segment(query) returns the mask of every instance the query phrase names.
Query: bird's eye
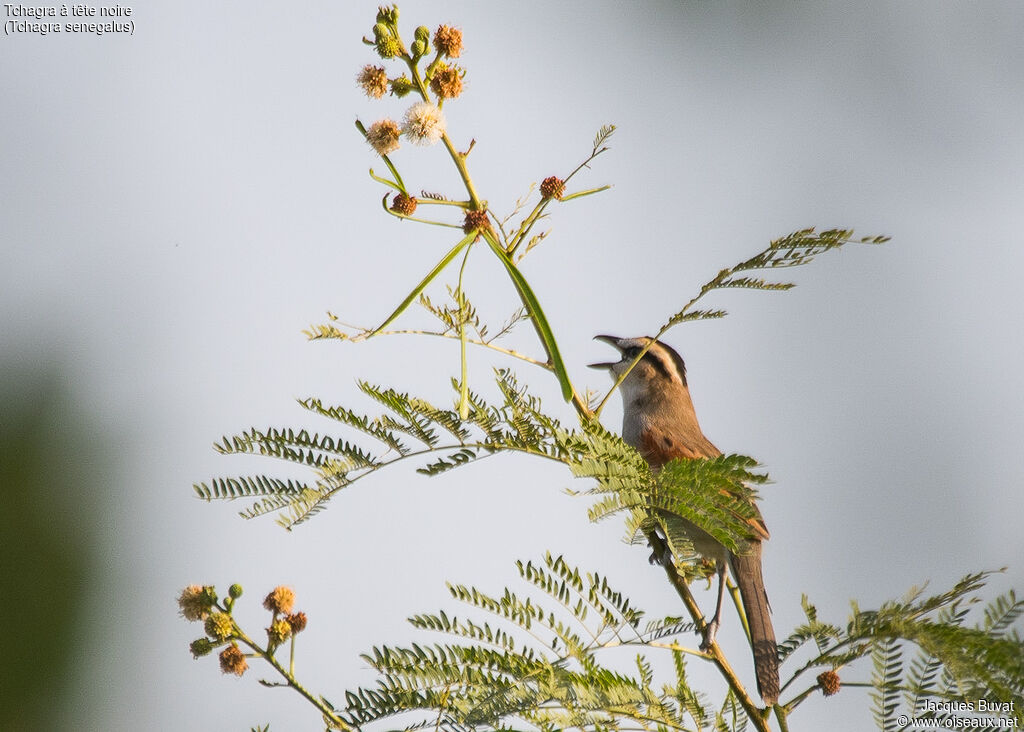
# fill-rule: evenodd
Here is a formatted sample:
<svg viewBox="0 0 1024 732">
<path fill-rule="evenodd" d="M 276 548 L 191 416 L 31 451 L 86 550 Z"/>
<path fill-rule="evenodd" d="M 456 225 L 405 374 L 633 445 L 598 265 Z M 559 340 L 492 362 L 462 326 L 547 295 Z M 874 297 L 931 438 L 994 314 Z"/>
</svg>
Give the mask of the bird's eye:
<svg viewBox="0 0 1024 732">
<path fill-rule="evenodd" d="M 641 348 L 635 346 L 627 349 L 625 353 L 628 358 L 633 359 L 641 352 Z"/>
</svg>

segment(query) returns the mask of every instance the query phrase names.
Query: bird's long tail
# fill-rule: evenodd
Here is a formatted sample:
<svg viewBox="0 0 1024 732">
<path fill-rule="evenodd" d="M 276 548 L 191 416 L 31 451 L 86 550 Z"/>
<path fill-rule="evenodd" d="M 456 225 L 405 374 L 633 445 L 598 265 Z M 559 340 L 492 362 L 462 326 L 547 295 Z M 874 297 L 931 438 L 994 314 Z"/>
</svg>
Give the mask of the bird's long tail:
<svg viewBox="0 0 1024 732">
<path fill-rule="evenodd" d="M 762 575 L 762 542 L 752 542 L 751 553 L 743 555 L 730 555 L 730 561 L 734 577 L 738 586 L 750 629 L 753 657 L 758 690 L 766 705 L 770 706 L 776 703 L 779 693 L 779 675 L 777 645 L 770 613 L 770 608 Z"/>
</svg>

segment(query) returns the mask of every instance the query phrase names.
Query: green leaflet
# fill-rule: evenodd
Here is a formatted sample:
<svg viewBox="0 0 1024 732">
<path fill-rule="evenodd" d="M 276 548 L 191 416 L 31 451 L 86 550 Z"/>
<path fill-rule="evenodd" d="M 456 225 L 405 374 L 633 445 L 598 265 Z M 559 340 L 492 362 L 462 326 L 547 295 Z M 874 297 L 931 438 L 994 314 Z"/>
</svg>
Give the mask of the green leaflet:
<svg viewBox="0 0 1024 732">
<path fill-rule="evenodd" d="M 455 258 L 464 248 L 472 243 L 476 236 L 476 232 L 472 232 L 459 241 L 438 263 L 402 302 L 388 318 L 370 333 L 368 337 L 374 336 L 399 317 L 420 294 Z"/>
<path fill-rule="evenodd" d="M 561 202 L 565 202 L 577 198 L 583 197 L 608 190 L 612 187 L 609 185 L 604 185 L 602 186 L 565 195 L 560 200 Z"/>
<path fill-rule="evenodd" d="M 483 232 L 489 246 L 505 267 L 517 290 L 524 305 L 530 313 L 531 319 L 548 355 L 553 370 L 560 383 L 563 398 L 569 402 L 573 397 L 573 388 L 559 351 L 557 342 L 538 300 L 524 277 L 492 234 L 488 232 Z"/>
</svg>

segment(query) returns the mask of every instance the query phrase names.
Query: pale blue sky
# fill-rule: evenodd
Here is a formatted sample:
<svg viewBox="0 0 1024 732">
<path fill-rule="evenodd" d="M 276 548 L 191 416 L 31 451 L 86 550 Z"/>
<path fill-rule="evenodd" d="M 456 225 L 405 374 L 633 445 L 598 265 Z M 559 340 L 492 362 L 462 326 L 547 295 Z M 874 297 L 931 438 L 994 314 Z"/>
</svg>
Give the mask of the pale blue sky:
<svg viewBox="0 0 1024 732">
<path fill-rule="evenodd" d="M 455 23 L 465 34 L 466 93 L 445 108 L 457 146 L 476 140 L 469 166 L 493 210 L 507 213 L 532 182 L 576 167 L 602 123 L 619 125 L 609 151 L 578 179 L 582 187 L 613 183 L 612 191 L 553 209 L 553 234 L 525 267 L 562 342 L 569 369 L 581 385 L 606 386 L 585 364 L 608 356 L 592 335 L 651 333 L 717 271 L 759 251 L 768 240 L 809 225 L 893 236 L 883 248 L 852 248 L 790 273 L 800 286 L 787 294 L 728 292 L 712 302 L 732 311 L 725 321 L 681 326 L 665 337 L 684 356 L 703 429 L 722 450 L 756 456 L 774 477 L 761 506 L 772 534 L 764 566 L 780 637 L 800 621 L 799 594 L 808 593 L 824 618 L 845 623 L 850 598 L 869 608 L 929 579 L 940 590 L 973 569 L 1011 567 L 994 589 L 1024 586 L 1020 446 L 1024 437 L 1024 303 L 1018 283 L 1024 260 L 1024 9 L 1017 3 L 401 3 L 403 29 Z M 258 668 L 241 680 L 221 677 L 214 660 L 192 661 L 186 646 L 199 632 L 174 615 L 177 591 L 190 582 L 245 585 L 242 616 L 258 629 L 258 599 L 276 583 L 292 584 L 311 621 L 299 653 L 303 680 L 330 699 L 371 678 L 356 655 L 374 644 L 411 641 L 404 617 L 447 604 L 446 579 L 498 591 L 516 577 L 512 562 L 550 550 L 605 573 L 654 614 L 676 612 L 673 596 L 641 548 L 622 545 L 620 523 L 587 524 L 584 501 L 563 495 L 570 477 L 557 469 L 502 457 L 432 481 L 398 469 L 362 483 L 296 532 L 234 517 L 235 506 L 198 502 L 191 482 L 247 472 L 288 475 L 287 465 L 217 456 L 210 443 L 255 424 L 329 429 L 294 404 L 303 395 L 359 405 L 354 380 L 364 377 L 443 401 L 458 352 L 450 344 L 397 339 L 364 344 L 306 343 L 299 331 L 330 310 L 365 325 L 381 318 L 453 241 L 448 231 L 397 222 L 379 210 L 382 189 L 365 175 L 376 160 L 352 124 L 400 114 L 406 102 L 366 100 L 352 79 L 375 56 L 359 40 L 373 25 L 374 3 L 151 2 L 135 7 L 135 36 L 6 36 L 0 42 L 1 139 L 0 298 L 4 365 L 58 369 L 114 455 L 93 547 L 109 572 L 101 592 L 122 592 L 115 610 L 92 606 L 98 633 L 82 641 L 80 692 L 61 721 L 94 729 L 317 729 L 318 719 L 296 694 L 257 686 Z M 794 720 L 794 729 L 870 729 L 868 703 L 846 691 L 828 702 L 814 698 Z M 411 188 L 458 194 L 457 179 L 441 148 L 406 148 L 394 156 Z M 499 322 L 516 304 L 503 274 L 480 252 L 471 260 L 469 294 Z M 476 356 L 473 382 L 485 390 L 490 360 Z M 550 383 L 520 368 L 556 405 Z M 746 651 L 736 644 L 737 667 L 750 680 Z M 511 341 L 535 351 L 527 328 Z M 621 411 L 616 398 L 607 420 L 616 429 Z"/>
</svg>

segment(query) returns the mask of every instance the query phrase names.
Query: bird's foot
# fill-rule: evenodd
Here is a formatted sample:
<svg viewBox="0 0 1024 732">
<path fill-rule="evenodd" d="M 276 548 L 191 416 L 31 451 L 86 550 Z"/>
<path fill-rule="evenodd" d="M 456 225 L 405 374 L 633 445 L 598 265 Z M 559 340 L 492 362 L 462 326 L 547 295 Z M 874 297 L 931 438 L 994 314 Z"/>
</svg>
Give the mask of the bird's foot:
<svg viewBox="0 0 1024 732">
<path fill-rule="evenodd" d="M 715 642 L 718 629 L 719 629 L 719 620 L 714 619 L 706 625 L 703 632 L 703 640 L 699 647 L 702 652 L 708 652 Z"/>
<path fill-rule="evenodd" d="M 666 545 L 664 549 L 660 554 L 656 549 L 652 549 L 648 559 L 650 565 L 655 566 L 659 566 L 672 567 L 674 564 L 673 556 L 671 551 Z"/>
</svg>

